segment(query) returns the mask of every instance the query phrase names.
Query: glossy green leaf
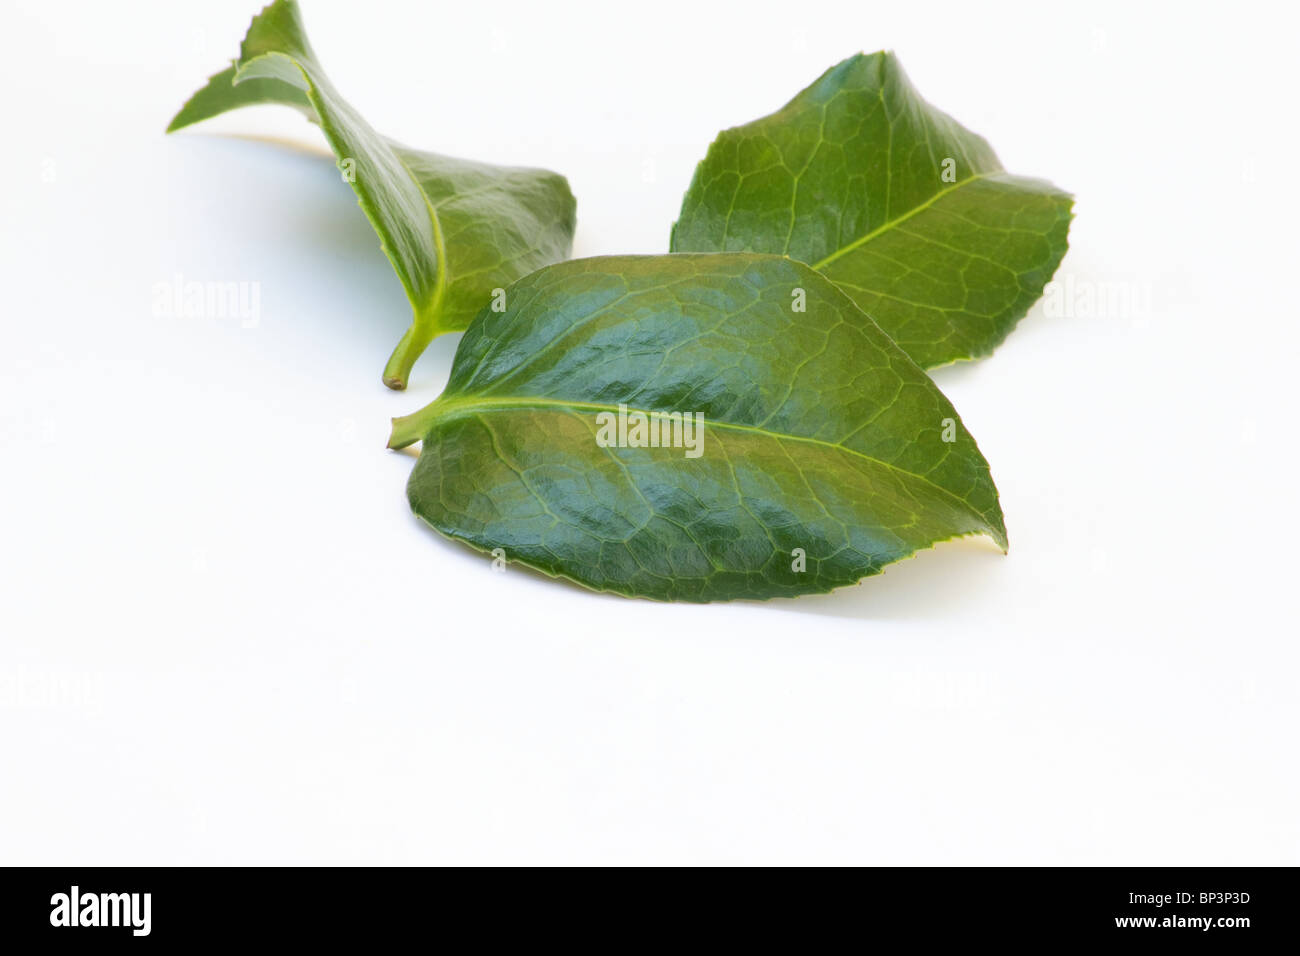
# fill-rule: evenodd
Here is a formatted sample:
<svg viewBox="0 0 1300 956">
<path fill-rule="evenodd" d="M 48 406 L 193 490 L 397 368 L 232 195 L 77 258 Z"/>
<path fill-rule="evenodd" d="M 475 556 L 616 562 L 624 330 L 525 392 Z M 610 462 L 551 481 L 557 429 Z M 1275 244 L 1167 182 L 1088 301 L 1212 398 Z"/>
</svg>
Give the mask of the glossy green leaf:
<svg viewBox="0 0 1300 956">
<path fill-rule="evenodd" d="M 414 312 L 413 323 L 385 368 L 384 381 L 394 388 L 404 388 L 413 363 L 437 334 L 463 329 L 497 290 L 533 270 L 569 257 L 575 224 L 575 201 L 564 177 L 545 170 L 500 167 L 413 150 L 380 136 L 342 99 L 329 82 L 307 40 L 296 2 L 277 0 L 255 17 L 243 42 L 239 59 L 214 77 L 190 99 L 171 122 L 169 132 L 238 107 L 269 103 L 292 106 L 319 124 L 406 291 Z"/>
<path fill-rule="evenodd" d="M 671 250 L 681 252 L 744 251 L 783 254 L 812 265 L 836 282 L 921 366 L 930 367 L 991 353 L 1038 298 L 1066 252 L 1072 198 L 1046 181 L 1007 174 L 988 143 L 921 99 L 892 54 L 857 55 L 833 67 L 776 113 L 720 134 L 697 169 L 672 233 Z"/>
<path fill-rule="evenodd" d="M 777 256 L 731 254 L 596 258 L 565 262 L 524 277 L 506 291 L 505 311 L 483 310 L 461 340 L 446 392 L 427 408 L 394 423 L 392 448 L 424 440 L 407 492 L 414 511 L 439 532 L 496 555 L 595 589 L 651 598 L 700 601 L 797 595 L 845 586 L 941 539 L 984 532 L 1005 548 L 1005 529 L 989 467 L 950 404 L 928 377 L 835 285 L 802 264 Z M 670 413 L 703 414 L 702 431 L 663 426 Z M 650 431 L 635 416 L 655 413 L 660 447 L 634 445 Z M 622 406 L 628 442 L 609 426 Z"/>
</svg>

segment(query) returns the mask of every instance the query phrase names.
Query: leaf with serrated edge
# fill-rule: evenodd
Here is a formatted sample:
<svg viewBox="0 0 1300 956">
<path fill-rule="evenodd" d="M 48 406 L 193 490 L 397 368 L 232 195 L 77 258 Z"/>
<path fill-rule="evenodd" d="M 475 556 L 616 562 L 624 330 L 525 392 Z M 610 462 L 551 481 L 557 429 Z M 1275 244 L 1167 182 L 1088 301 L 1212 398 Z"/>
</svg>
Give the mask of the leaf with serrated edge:
<svg viewBox="0 0 1300 956">
<path fill-rule="evenodd" d="M 746 254 L 601 257 L 557 264 L 521 279 L 507 290 L 505 312 L 482 311 L 461 340 L 446 391 L 424 410 L 394 421 L 392 448 L 424 441 L 407 490 L 413 510 L 442 534 L 588 588 L 657 599 L 699 601 L 790 596 L 846 586 L 942 539 L 983 532 L 1005 549 L 1005 526 L 987 464 L 951 405 L 929 378 L 836 286 L 804 265 L 782 257 Z M 703 413 L 701 455 L 688 458 L 686 447 L 604 447 L 597 441 L 603 412 L 616 415 L 622 403 L 629 412 Z M 795 549 L 802 549 L 807 568 L 797 572 Z"/>
<path fill-rule="evenodd" d="M 296 2 L 276 0 L 255 17 L 242 44 L 239 59 L 216 75 L 185 104 L 167 128 L 171 132 L 238 107 L 270 103 L 292 106 L 320 125 L 340 164 L 348 162 L 353 188 L 403 286 L 414 311 L 413 322 L 387 364 L 383 378 L 390 387 L 404 389 L 413 363 L 437 334 L 463 329 L 494 293 L 520 276 L 570 256 L 575 223 L 575 201 L 564 177 L 550 171 L 495 166 L 413 150 L 380 136 L 335 92 L 308 43 Z"/>
<path fill-rule="evenodd" d="M 697 169 L 672 232 L 671 249 L 677 252 L 745 251 L 784 254 L 813 266 L 841 286 L 920 366 L 931 367 L 991 353 L 1039 297 L 1065 252 L 1073 198 L 1047 182 L 1006 173 L 987 142 L 920 98 L 892 53 L 854 56 L 833 67 L 778 112 L 720 134 Z"/>
</svg>

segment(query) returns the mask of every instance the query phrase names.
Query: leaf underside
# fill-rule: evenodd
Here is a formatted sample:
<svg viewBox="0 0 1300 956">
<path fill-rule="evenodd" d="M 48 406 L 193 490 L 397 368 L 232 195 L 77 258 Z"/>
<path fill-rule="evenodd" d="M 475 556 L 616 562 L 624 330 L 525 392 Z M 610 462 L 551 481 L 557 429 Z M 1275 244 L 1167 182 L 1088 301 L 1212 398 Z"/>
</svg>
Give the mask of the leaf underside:
<svg viewBox="0 0 1300 956">
<path fill-rule="evenodd" d="M 185 104 L 167 128 L 170 132 L 241 106 L 274 103 L 293 107 L 320 125 L 340 165 L 348 173 L 362 209 L 370 221 L 412 304 L 413 322 L 385 371 L 385 381 L 394 388 L 404 388 L 413 362 L 438 333 L 462 330 L 497 290 L 530 271 L 569 257 L 575 225 L 575 200 L 564 177 L 545 170 L 493 166 L 410 149 L 378 135 L 334 90 L 310 47 L 294 0 L 276 0 L 254 18 L 234 64 L 217 74 Z"/>
<path fill-rule="evenodd" d="M 671 235 L 672 252 L 749 251 L 787 255 L 814 267 L 843 288 L 920 366 L 931 367 L 991 353 L 1041 295 L 1066 250 L 1073 198 L 1047 182 L 1006 173 L 987 142 L 920 98 L 892 53 L 853 56 L 832 68 L 775 114 L 721 133 L 697 168 Z"/>
<path fill-rule="evenodd" d="M 505 312 L 483 311 L 462 338 L 445 394 L 424 410 L 395 422 L 393 447 L 424 439 L 407 491 L 414 511 L 442 534 L 590 588 L 655 599 L 698 601 L 789 596 L 844 587 L 938 540 L 984 532 L 1005 549 L 1006 532 L 989 468 L 949 402 L 923 372 L 837 287 L 799 262 L 763 254 L 587 258 L 550 267 L 517 281 L 508 291 Z M 613 417 L 621 405 L 648 413 L 703 413 L 700 457 L 688 457 L 684 447 L 601 447 L 601 416 Z M 807 311 L 793 308 L 798 289 Z"/>
</svg>

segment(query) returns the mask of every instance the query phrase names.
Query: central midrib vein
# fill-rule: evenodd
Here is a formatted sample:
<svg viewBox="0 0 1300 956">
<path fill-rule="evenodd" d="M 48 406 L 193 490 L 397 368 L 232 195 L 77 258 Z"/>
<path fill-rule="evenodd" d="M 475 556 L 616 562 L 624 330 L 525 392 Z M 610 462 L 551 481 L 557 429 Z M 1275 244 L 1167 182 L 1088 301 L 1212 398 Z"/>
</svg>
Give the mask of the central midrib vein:
<svg viewBox="0 0 1300 956">
<path fill-rule="evenodd" d="M 413 310 L 413 327 L 431 339 L 436 331 L 441 305 L 446 292 L 448 264 L 440 218 L 420 180 L 401 155 L 407 148 L 384 137 L 362 120 L 366 132 L 370 133 L 383 149 L 387 150 L 411 183 L 423 202 L 430 219 L 435 257 L 436 272 L 433 287 L 425 301 L 418 303 L 413 284 L 415 277 L 404 275 L 396 253 L 398 244 L 376 212 L 379 205 L 368 183 L 352 182 L 353 191 L 357 194 L 363 212 L 380 237 L 386 252 L 406 291 Z M 319 78 L 296 57 L 280 52 L 301 71 L 308 85 L 306 94 L 317 115 L 320 125 L 336 155 L 349 152 L 339 124 L 331 118 L 336 109 L 327 100 L 323 87 L 341 101 L 342 99 L 324 77 L 324 72 L 313 59 L 310 64 L 323 75 Z"/>
<path fill-rule="evenodd" d="M 662 415 L 662 412 L 621 405 L 535 397 L 475 397 L 462 399 L 439 399 L 407 419 L 422 419 L 426 427 L 420 433 L 425 435 L 433 422 L 472 415 L 478 412 L 496 409 L 523 408 L 555 409 L 618 413 L 621 407 L 628 412 L 648 415 Z M 755 426 L 706 418 L 705 425 L 782 440 L 787 440 L 816 445 L 847 453 L 921 482 L 978 514 L 983 520 L 992 522 L 968 502 L 922 475 L 900 468 L 896 465 L 836 443 L 810 437 L 777 432 Z"/>
<path fill-rule="evenodd" d="M 907 212 L 884 223 L 855 240 L 832 253 L 812 266 L 815 270 L 820 270 L 850 252 L 859 248 L 883 233 L 908 220 L 931 206 L 940 199 L 951 194 L 967 184 L 995 175 L 1000 174 L 1002 169 L 985 173 L 978 173 L 937 192 L 924 202 L 914 207 Z"/>
<path fill-rule="evenodd" d="M 433 229 L 433 236 L 437 261 L 437 270 L 434 289 L 428 307 L 427 318 L 436 325 L 442 303 L 447 287 L 447 274 L 448 264 L 445 247 L 445 242 L 438 213 L 418 179 L 399 155 L 398 159 L 425 201 Z M 418 321 L 427 316 L 419 316 Z"/>
</svg>

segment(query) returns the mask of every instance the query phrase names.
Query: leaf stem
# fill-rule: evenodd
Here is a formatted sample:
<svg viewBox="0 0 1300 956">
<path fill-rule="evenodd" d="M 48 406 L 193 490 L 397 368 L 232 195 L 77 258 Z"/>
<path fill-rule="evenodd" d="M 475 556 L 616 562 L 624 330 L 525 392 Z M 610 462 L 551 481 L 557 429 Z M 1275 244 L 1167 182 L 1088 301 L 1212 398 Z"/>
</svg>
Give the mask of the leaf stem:
<svg viewBox="0 0 1300 956">
<path fill-rule="evenodd" d="M 411 370 L 415 362 L 428 346 L 434 337 L 433 328 L 426 332 L 419 330 L 414 323 L 406 331 L 393 352 L 384 370 L 383 377 L 384 384 L 395 390 L 405 390 Z"/>
<path fill-rule="evenodd" d="M 404 448 L 424 438 L 439 412 L 440 399 L 411 414 L 392 419 L 392 429 L 387 447 L 395 450 Z"/>
</svg>

